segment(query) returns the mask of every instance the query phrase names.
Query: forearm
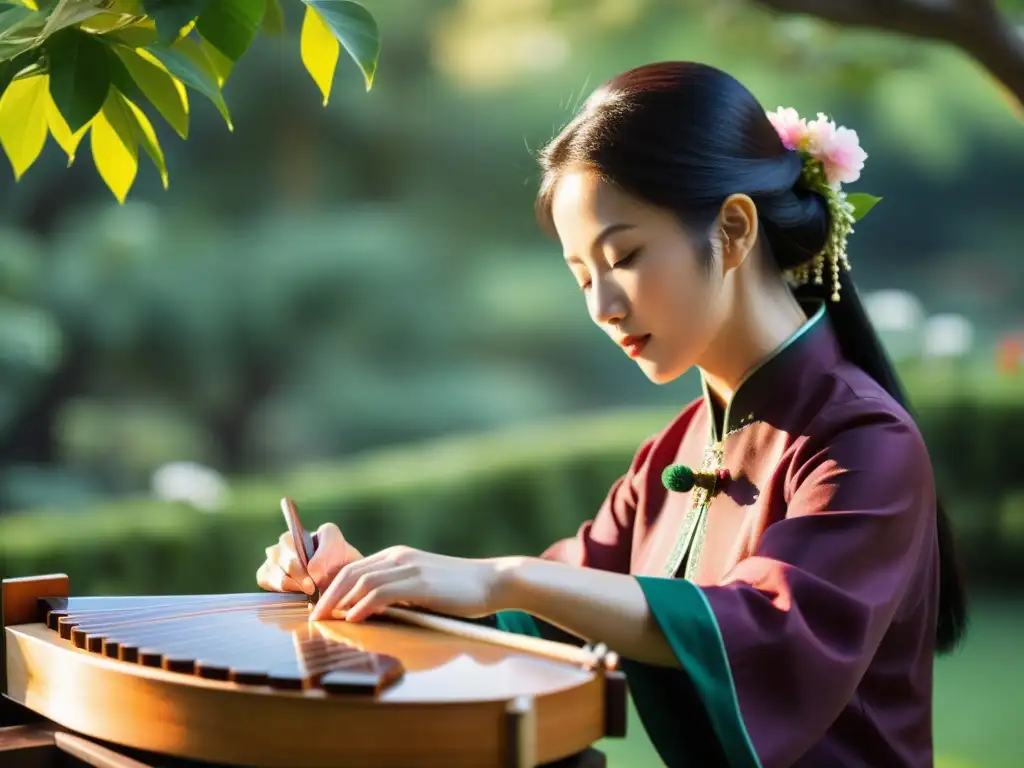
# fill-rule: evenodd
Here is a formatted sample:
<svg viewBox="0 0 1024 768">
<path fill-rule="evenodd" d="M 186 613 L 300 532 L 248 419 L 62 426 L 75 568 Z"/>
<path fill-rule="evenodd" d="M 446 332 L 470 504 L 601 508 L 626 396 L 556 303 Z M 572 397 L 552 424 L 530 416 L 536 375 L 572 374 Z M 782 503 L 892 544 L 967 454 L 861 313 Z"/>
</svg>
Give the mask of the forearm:
<svg viewBox="0 0 1024 768">
<path fill-rule="evenodd" d="M 644 593 L 633 576 L 538 559 L 516 557 L 496 561 L 499 572 L 495 600 L 497 610 L 522 610 L 591 643 L 601 642 L 622 656 L 637 661 L 668 666 L 679 666 L 676 657 L 648 606 Z"/>
</svg>

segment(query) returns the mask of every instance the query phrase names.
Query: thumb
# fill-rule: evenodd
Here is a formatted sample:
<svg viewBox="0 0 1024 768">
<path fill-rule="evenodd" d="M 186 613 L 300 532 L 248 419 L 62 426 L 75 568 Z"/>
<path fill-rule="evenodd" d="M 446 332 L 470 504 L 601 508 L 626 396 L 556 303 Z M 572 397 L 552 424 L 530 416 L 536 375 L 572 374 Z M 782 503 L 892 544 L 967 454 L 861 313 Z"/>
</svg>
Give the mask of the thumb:
<svg viewBox="0 0 1024 768">
<path fill-rule="evenodd" d="M 327 523 L 317 528 L 318 547 L 308 565 L 308 572 L 311 577 L 321 588 L 325 588 L 334 578 L 343 566 L 352 560 L 362 558 L 356 549 L 350 546 L 337 526 L 332 523 Z"/>
</svg>

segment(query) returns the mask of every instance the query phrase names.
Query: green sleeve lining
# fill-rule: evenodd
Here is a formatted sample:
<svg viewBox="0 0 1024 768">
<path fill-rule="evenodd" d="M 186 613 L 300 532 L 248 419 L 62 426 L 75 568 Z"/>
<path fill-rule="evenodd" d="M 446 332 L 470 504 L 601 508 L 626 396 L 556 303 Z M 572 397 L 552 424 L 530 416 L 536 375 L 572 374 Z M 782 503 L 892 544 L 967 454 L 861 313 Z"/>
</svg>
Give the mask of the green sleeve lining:
<svg viewBox="0 0 1024 768">
<path fill-rule="evenodd" d="M 743 721 L 724 644 L 716 618 L 702 590 L 688 580 L 637 576 L 649 606 L 705 711 L 721 751 L 731 768 L 762 768 Z M 664 703 L 671 698 L 675 670 L 632 662 L 627 670 L 636 705 L 656 746 L 661 735 L 664 743 L 658 750 L 670 765 L 691 764 L 687 742 L 700 736 L 692 733 L 687 738 L 679 712 L 665 711 Z M 652 679 L 638 682 L 640 686 L 633 686 L 633 676 Z M 663 678 L 660 693 L 657 677 Z"/>
</svg>

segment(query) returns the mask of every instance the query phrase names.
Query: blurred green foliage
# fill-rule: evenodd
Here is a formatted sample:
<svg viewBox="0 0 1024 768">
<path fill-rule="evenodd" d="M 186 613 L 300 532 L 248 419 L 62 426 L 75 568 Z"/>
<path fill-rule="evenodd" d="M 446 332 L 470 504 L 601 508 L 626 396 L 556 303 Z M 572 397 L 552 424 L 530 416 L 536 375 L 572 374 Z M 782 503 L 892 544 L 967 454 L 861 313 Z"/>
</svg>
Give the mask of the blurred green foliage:
<svg viewBox="0 0 1024 768">
<path fill-rule="evenodd" d="M 515 553 L 536 554 L 560 537 L 572 535 L 580 523 L 594 515 L 614 479 L 624 472 L 641 441 L 662 427 L 674 414 L 666 409 L 644 409 L 571 419 L 557 419 L 538 426 L 439 439 L 371 452 L 342 463 L 325 463 L 233 482 L 221 507 L 207 512 L 186 504 L 143 499 L 95 505 L 79 512 L 39 510 L 0 518 L 0 575 L 7 577 L 54 571 L 68 572 L 79 595 L 128 590 L 140 593 L 187 593 L 252 589 L 253 570 L 261 563 L 263 549 L 284 530 L 277 505 L 282 495 L 293 497 L 308 528 L 333 520 L 364 553 L 399 543 L 455 555 L 481 557 Z M 995 579 L 1018 571 L 1021 552 L 1024 481 L 1008 472 L 998 458 L 1024 453 L 1024 407 L 1020 403 L 995 407 L 961 397 L 954 402 L 922 407 L 918 416 L 931 450 L 940 489 L 947 494 L 958 537 L 975 580 Z"/>
</svg>

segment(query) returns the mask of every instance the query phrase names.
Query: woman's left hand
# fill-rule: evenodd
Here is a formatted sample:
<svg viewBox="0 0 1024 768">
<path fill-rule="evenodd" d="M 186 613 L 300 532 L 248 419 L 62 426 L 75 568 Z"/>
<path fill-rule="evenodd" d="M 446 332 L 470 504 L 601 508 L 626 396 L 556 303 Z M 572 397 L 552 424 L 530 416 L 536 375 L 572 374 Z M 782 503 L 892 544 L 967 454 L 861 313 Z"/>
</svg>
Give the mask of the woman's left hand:
<svg viewBox="0 0 1024 768">
<path fill-rule="evenodd" d="M 472 618 L 496 612 L 496 596 L 503 568 L 500 560 L 473 560 L 440 555 L 400 546 L 390 548 L 345 565 L 322 594 L 309 618 L 316 620 L 329 618 L 335 609 L 345 610 L 347 621 L 360 621 L 392 605 L 407 604 L 450 615 Z"/>
</svg>

